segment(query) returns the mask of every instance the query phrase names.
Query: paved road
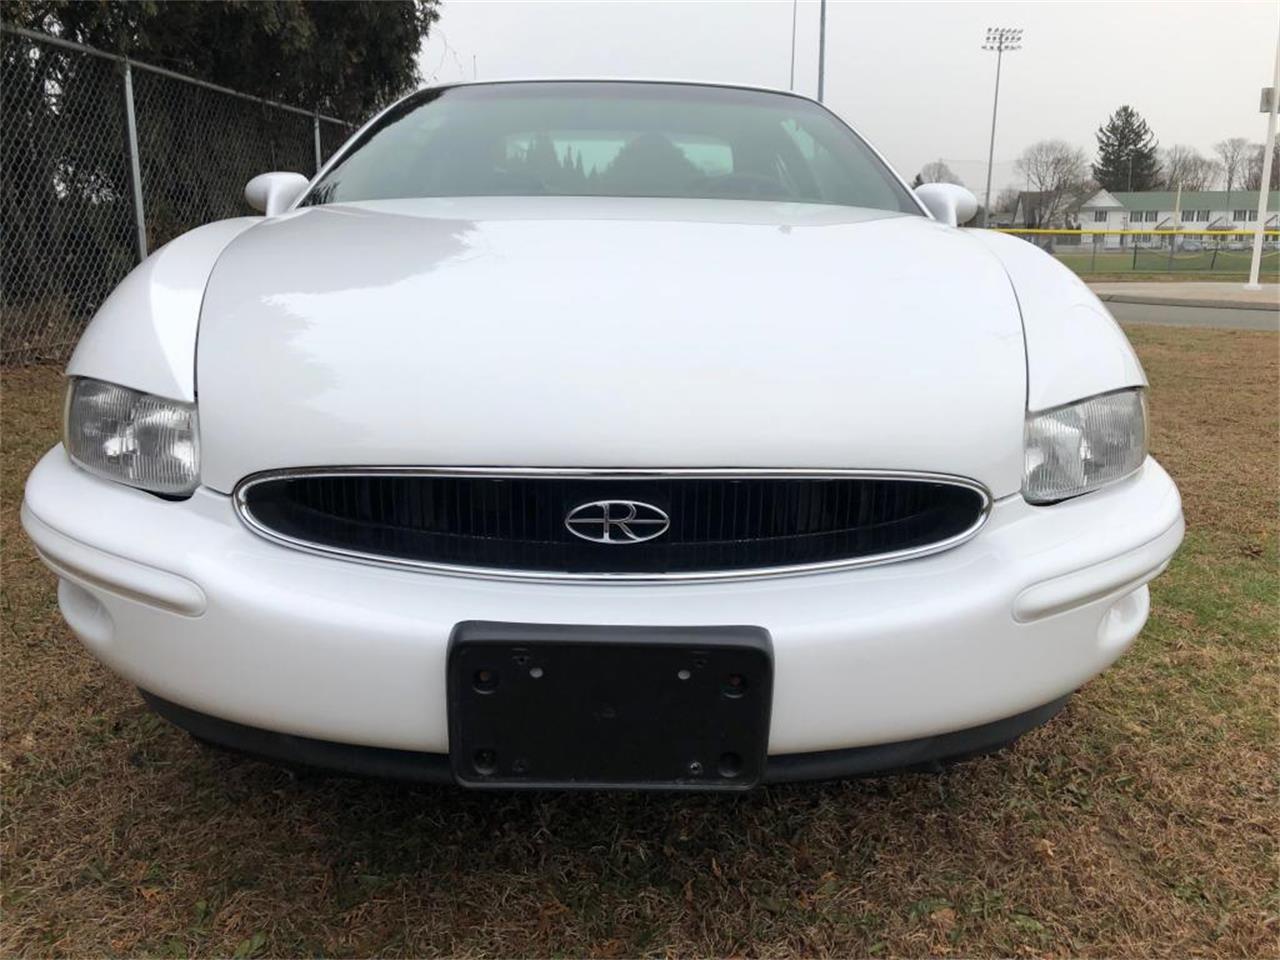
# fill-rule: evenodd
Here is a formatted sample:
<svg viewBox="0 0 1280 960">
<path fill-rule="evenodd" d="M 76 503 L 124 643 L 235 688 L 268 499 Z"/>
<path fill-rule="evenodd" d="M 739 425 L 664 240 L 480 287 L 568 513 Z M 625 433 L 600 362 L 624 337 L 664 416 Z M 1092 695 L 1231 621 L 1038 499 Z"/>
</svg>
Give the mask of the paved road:
<svg viewBox="0 0 1280 960">
<path fill-rule="evenodd" d="M 1269 311 L 1249 309 L 1177 306 L 1110 302 L 1105 304 L 1120 323 L 1140 323 L 1173 326 L 1199 326 L 1223 329 L 1280 331 L 1280 311 Z"/>
</svg>

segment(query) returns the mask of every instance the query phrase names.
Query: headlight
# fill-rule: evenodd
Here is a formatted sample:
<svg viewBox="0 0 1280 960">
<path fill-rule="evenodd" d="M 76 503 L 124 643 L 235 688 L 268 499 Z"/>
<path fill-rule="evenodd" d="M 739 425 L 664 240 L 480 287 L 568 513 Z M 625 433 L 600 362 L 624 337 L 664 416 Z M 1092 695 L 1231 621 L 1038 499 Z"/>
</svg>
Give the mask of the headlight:
<svg viewBox="0 0 1280 960">
<path fill-rule="evenodd" d="M 1029 415 L 1026 423 L 1023 495 L 1028 502 L 1038 504 L 1051 503 L 1082 494 L 1129 475 L 1141 466 L 1147 454 L 1145 397 L 1141 389 L 1132 389 L 1105 394 L 1072 404 Z"/>
<path fill-rule="evenodd" d="M 165 496 L 186 497 L 193 493 L 199 481 L 199 448 L 195 406 L 91 379 L 74 378 L 69 385 L 65 417 L 64 444 L 73 461 L 93 474 Z"/>
</svg>

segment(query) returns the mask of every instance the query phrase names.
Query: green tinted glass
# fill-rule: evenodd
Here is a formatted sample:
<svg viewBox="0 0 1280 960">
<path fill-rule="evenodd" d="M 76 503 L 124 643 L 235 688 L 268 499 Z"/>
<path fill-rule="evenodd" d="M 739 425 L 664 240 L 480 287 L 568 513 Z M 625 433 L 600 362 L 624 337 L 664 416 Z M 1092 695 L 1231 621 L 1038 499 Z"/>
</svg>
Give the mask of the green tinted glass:
<svg viewBox="0 0 1280 960">
<path fill-rule="evenodd" d="M 679 84 L 565 81 L 472 85 L 426 91 L 407 99 L 379 119 L 310 193 L 307 204 L 394 198 L 450 196 L 588 196 L 745 199 L 835 204 L 914 213 L 920 208 L 862 140 L 823 107 L 801 97 L 738 88 Z"/>
</svg>

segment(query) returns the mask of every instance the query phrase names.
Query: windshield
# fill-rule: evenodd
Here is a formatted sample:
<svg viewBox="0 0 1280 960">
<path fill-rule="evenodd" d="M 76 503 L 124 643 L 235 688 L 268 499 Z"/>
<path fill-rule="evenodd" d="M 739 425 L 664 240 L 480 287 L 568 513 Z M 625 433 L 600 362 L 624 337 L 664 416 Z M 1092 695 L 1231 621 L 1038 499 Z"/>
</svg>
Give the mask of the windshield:
<svg viewBox="0 0 1280 960">
<path fill-rule="evenodd" d="M 346 155 L 313 187 L 303 205 L 392 198 L 519 195 L 750 199 L 846 205 L 918 214 L 921 208 L 861 139 L 823 107 L 799 97 L 737 88 L 661 83 L 564 81 L 472 85 L 422 91 L 400 103 L 364 132 Z"/>
</svg>

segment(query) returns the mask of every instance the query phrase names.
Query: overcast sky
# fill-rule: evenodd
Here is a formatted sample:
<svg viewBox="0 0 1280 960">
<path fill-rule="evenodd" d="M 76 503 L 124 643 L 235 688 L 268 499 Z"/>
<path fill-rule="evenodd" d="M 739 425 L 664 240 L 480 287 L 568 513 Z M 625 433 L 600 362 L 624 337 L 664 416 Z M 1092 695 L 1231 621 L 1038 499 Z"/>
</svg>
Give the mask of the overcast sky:
<svg viewBox="0 0 1280 960">
<path fill-rule="evenodd" d="M 986 26 L 1023 27 L 1024 49 L 1004 55 L 993 191 L 1019 182 L 1012 162 L 1023 147 L 1040 138 L 1063 138 L 1094 153 L 1094 132 L 1116 106 L 1128 102 L 1147 119 L 1163 146 L 1189 144 L 1208 154 L 1214 142 L 1234 135 L 1262 141 L 1266 116 L 1258 112 L 1259 89 L 1271 83 L 1280 13 L 1276 0 L 1165 0 L 1161 2 L 859 2 L 828 0 L 826 103 L 874 142 L 907 178 L 932 159 L 943 158 L 977 194 L 984 185 L 996 55 L 980 51 Z M 445 0 L 439 21 L 419 58 L 424 79 L 444 82 L 471 78 L 474 67 L 481 79 L 551 76 L 678 78 L 754 83 L 785 88 L 789 85 L 792 1 L 781 0 Z M 818 0 L 799 0 L 794 88 L 811 96 L 816 92 Z"/>
</svg>

